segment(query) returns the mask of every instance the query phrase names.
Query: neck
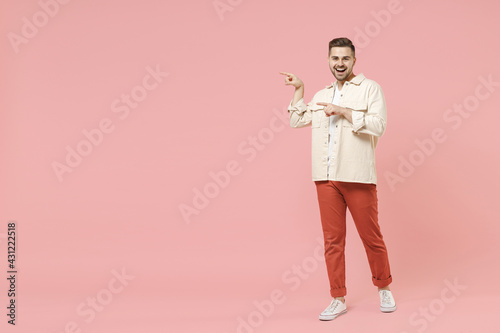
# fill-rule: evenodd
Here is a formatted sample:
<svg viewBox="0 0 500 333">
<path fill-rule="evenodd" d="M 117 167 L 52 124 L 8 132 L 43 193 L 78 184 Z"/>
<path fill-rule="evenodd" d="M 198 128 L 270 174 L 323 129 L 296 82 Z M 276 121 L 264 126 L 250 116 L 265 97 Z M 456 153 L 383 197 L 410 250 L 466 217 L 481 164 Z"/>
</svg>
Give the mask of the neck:
<svg viewBox="0 0 500 333">
<path fill-rule="evenodd" d="M 342 89 L 345 82 L 347 81 L 351 81 L 356 75 L 354 73 L 350 73 L 352 74 L 347 78 L 346 79 L 341 81 L 339 80 L 337 80 L 338 88 L 341 89 Z"/>
</svg>

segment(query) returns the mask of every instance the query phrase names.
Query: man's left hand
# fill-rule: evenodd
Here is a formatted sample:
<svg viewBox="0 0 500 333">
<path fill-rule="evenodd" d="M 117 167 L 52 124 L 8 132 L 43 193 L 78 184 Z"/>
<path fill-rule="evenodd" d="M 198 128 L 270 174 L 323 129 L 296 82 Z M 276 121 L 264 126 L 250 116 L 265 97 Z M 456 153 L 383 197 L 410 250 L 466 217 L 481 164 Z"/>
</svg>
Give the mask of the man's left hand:
<svg viewBox="0 0 500 333">
<path fill-rule="evenodd" d="M 338 106 L 330 103 L 318 102 L 316 104 L 320 105 L 325 106 L 324 111 L 326 115 L 327 116 L 336 115 L 340 115 L 345 117 L 348 121 L 352 123 L 352 114 L 350 109 Z"/>
<path fill-rule="evenodd" d="M 330 103 L 318 102 L 315 104 L 321 105 L 326 107 L 323 109 L 326 115 L 326 116 L 337 115 L 343 115 L 345 108 Z"/>
</svg>

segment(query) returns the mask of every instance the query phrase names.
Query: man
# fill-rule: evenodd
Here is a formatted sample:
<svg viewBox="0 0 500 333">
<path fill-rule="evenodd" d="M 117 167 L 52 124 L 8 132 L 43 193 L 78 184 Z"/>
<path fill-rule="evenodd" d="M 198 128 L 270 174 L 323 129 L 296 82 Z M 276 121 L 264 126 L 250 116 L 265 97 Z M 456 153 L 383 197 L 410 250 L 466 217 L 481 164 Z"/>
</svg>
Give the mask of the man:
<svg viewBox="0 0 500 333">
<path fill-rule="evenodd" d="M 347 293 L 345 281 L 345 265 L 346 207 L 350 212 L 366 251 L 371 271 L 373 284 L 378 287 L 381 312 L 391 312 L 396 310 L 396 305 L 389 286 L 392 281 L 387 251 L 378 222 L 377 192 L 376 187 L 375 148 L 386 127 L 386 109 L 385 100 L 381 87 L 374 81 L 366 78 L 363 74 L 355 75 L 352 70 L 356 62 L 355 47 L 348 38 L 336 38 L 329 42 L 328 64 L 336 82 L 317 92 L 307 106 L 304 101 L 304 83 L 292 73 L 279 72 L 286 76 L 284 84 L 296 87 L 293 99 L 288 107 L 290 125 L 294 128 L 312 126 L 312 177 L 316 187 L 323 233 L 326 265 L 330 284 L 331 303 L 319 316 L 319 320 L 331 320 L 347 311 L 344 297 Z"/>
</svg>

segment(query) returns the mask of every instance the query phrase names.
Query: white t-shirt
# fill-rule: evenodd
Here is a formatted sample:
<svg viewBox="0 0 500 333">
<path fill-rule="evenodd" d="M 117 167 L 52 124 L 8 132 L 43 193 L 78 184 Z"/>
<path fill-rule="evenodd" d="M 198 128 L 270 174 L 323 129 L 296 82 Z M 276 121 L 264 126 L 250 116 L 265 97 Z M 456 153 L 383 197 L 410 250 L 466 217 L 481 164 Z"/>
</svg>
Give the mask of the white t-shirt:
<svg viewBox="0 0 500 333">
<path fill-rule="evenodd" d="M 333 139 L 334 141 L 335 127 L 336 123 L 339 116 L 337 115 L 336 115 L 328 117 L 330 118 L 329 129 L 329 143 L 328 164 L 328 168 L 331 164 L 331 162 L 335 157 L 336 156 L 332 156 L 332 149 L 334 144 Z M 341 96 L 342 96 L 342 90 L 338 90 L 338 82 L 335 82 L 334 87 L 335 85 L 335 90 L 333 99 L 331 103 L 335 105 L 339 105 L 339 101 Z"/>
</svg>

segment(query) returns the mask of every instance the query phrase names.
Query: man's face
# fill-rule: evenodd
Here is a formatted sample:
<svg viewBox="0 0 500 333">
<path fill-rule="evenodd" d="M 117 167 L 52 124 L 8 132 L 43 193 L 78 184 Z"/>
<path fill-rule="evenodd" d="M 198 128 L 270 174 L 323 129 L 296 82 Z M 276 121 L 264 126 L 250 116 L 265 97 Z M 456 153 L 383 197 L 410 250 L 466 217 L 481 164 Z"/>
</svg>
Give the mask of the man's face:
<svg viewBox="0 0 500 333">
<path fill-rule="evenodd" d="M 349 81 L 354 75 L 352 74 L 354 65 L 357 59 L 352 55 L 352 50 L 348 47 L 331 47 L 330 52 L 328 59 L 330 69 L 333 74 L 338 81 Z"/>
</svg>

